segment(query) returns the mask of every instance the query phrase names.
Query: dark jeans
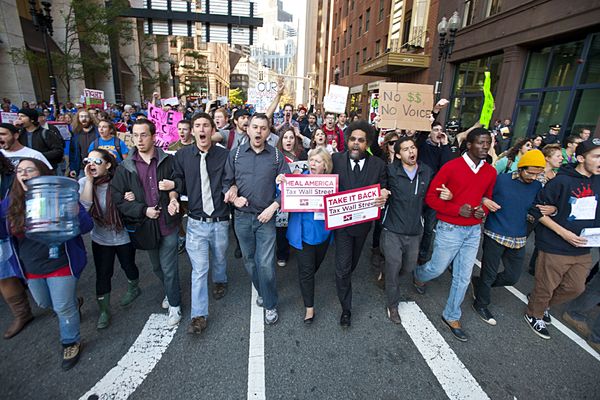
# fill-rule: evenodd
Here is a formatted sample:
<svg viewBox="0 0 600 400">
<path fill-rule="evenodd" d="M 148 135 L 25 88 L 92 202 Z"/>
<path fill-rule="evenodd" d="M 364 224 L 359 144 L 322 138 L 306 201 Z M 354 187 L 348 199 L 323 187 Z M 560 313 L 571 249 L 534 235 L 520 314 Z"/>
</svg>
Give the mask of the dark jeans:
<svg viewBox="0 0 600 400">
<path fill-rule="evenodd" d="M 374 221 L 374 227 L 372 239 L 372 248 L 375 249 L 380 247 L 380 240 L 383 228 L 383 226 L 381 222 L 381 219 Z"/>
<path fill-rule="evenodd" d="M 92 241 L 92 250 L 96 273 L 96 295 L 101 296 L 111 292 L 111 281 L 114 271 L 114 266 L 115 256 L 117 257 L 122 268 L 128 280 L 132 281 L 139 279 L 139 271 L 135 263 L 135 249 L 131 243 L 117 246 L 105 246 Z"/>
<path fill-rule="evenodd" d="M 433 243 L 434 235 L 434 230 L 437 222 L 436 213 L 433 209 L 425 205 L 424 204 L 423 211 L 423 217 L 424 229 L 420 245 L 418 259 L 421 264 L 425 263 L 431 258 L 432 254 Z"/>
<path fill-rule="evenodd" d="M 303 249 L 299 251 L 297 255 L 297 259 L 300 287 L 305 307 L 309 308 L 314 306 L 314 279 L 315 275 L 326 255 L 329 245 L 330 240 L 329 240 L 317 245 L 311 245 L 304 242 L 302 244 Z"/>
<path fill-rule="evenodd" d="M 596 274 L 589 282 L 583 294 L 578 297 L 567 305 L 566 310 L 572 318 L 581 321 L 586 321 L 587 317 L 587 312 L 595 308 L 600 301 L 600 274 Z M 591 323 L 590 327 L 591 331 L 590 340 L 596 343 L 600 343 L 600 315 L 599 313 Z"/>
<path fill-rule="evenodd" d="M 281 260 L 288 262 L 290 253 L 290 248 L 289 243 L 286 236 L 287 231 L 287 227 L 276 227 L 276 258 L 278 261 Z"/>
<path fill-rule="evenodd" d="M 519 280 L 523 267 L 525 255 L 525 247 L 517 249 L 511 249 L 500 244 L 496 241 L 488 236 L 484 235 L 482 248 L 483 252 L 482 259 L 482 266 L 479 280 L 476 280 L 475 295 L 476 296 L 475 305 L 477 308 L 486 307 L 490 304 L 491 298 L 491 287 L 497 287 L 512 286 Z M 498 273 L 500 266 L 500 260 L 505 268 L 502 272 Z"/>
<path fill-rule="evenodd" d="M 397 234 L 384 229 L 381 238 L 381 245 L 383 253 L 385 257 L 385 289 L 387 305 L 390 308 L 397 307 L 400 300 L 400 273 L 403 268 L 406 273 L 412 273 L 417 263 L 419 244 L 421 239 L 421 235 L 407 235 Z"/>
<path fill-rule="evenodd" d="M 340 229 L 335 232 L 334 236 L 336 248 L 335 259 L 335 265 L 336 287 L 339 300 L 343 311 L 351 311 L 352 295 L 351 275 L 357 265 L 365 242 L 368 235 L 360 236 L 352 236 L 344 229 Z"/>
<path fill-rule="evenodd" d="M 158 249 L 148 250 L 148 255 L 155 274 L 163 284 L 165 293 L 168 299 L 169 305 L 173 307 L 180 306 L 181 298 L 178 264 L 178 232 L 176 231 L 167 236 L 161 236 Z"/>
</svg>

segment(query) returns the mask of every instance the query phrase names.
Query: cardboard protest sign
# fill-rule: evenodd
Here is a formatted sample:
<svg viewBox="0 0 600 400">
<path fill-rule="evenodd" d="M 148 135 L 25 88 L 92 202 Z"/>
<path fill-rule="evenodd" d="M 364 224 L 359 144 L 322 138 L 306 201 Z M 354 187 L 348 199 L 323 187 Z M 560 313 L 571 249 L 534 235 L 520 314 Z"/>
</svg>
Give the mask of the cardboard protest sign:
<svg viewBox="0 0 600 400">
<path fill-rule="evenodd" d="M 84 100 L 85 107 L 86 109 L 93 108 L 99 108 L 104 109 L 105 107 L 104 95 L 104 91 L 100 90 L 89 89 L 85 88 L 83 96 Z"/>
<path fill-rule="evenodd" d="M 481 112 L 479 121 L 482 126 L 487 129 L 492 118 L 492 115 L 495 107 L 494 103 L 494 99 L 490 89 L 491 85 L 491 79 L 489 71 L 485 71 L 485 78 L 483 88 L 484 97 L 484 101 Z"/>
<path fill-rule="evenodd" d="M 324 174 L 320 175 L 304 174 L 285 174 L 286 181 L 281 184 L 281 210 L 289 212 L 306 212 L 323 211 L 325 207 L 324 204 L 324 196 L 338 191 L 338 174 Z"/>
<path fill-rule="evenodd" d="M 179 105 L 179 101 L 177 97 L 169 97 L 171 98 L 161 99 L 161 104 L 164 105 L 170 105 L 174 107 L 176 107 Z"/>
<path fill-rule="evenodd" d="M 155 145 L 164 149 L 166 149 L 171 143 L 176 142 L 179 138 L 177 127 L 178 122 L 183 119 L 183 114 L 173 110 L 166 112 L 159 107 L 157 107 L 149 103 L 148 106 L 148 119 L 156 125 L 156 130 Z"/>
<path fill-rule="evenodd" d="M 402 129 L 408 129 L 426 131 L 430 131 L 431 127 L 431 121 L 429 120 L 433 107 L 433 85 L 428 85 L 401 83 L 391 83 L 387 82 L 379 84 L 379 110 L 380 120 L 378 124 L 379 128 Z"/>
<path fill-rule="evenodd" d="M 381 209 L 375 205 L 374 200 L 380 196 L 380 184 L 369 186 L 324 196 L 325 206 L 325 226 L 327 230 L 332 230 L 363 223 L 378 219 L 380 218 Z"/>
<path fill-rule="evenodd" d="M 18 113 L 8 112 L 0 112 L 0 122 L 5 123 L 14 124 L 18 117 Z"/>
<path fill-rule="evenodd" d="M 259 82 L 255 88 L 248 88 L 248 98 L 247 103 L 254 105 L 255 111 L 259 113 L 265 113 L 266 111 L 277 95 L 277 82 Z M 222 102 L 221 98 L 221 104 L 227 104 Z"/>
<path fill-rule="evenodd" d="M 325 96 L 323 102 L 325 112 L 342 113 L 346 113 L 346 104 L 348 96 L 349 91 L 349 87 L 331 84 L 329 88 L 329 93 Z"/>
<path fill-rule="evenodd" d="M 65 140 L 70 140 L 71 138 L 71 133 L 69 129 L 69 124 L 61 122 L 59 122 L 49 121 L 48 124 L 53 126 L 57 128 L 60 133 L 62 138 Z"/>
</svg>

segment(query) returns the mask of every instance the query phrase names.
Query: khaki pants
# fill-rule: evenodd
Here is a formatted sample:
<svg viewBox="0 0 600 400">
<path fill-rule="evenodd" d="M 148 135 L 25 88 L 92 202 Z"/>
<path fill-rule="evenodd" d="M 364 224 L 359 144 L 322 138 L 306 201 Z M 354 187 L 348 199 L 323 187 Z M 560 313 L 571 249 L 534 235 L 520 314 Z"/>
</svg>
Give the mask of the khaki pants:
<svg viewBox="0 0 600 400">
<path fill-rule="evenodd" d="M 585 281 L 592 267 L 592 258 L 590 253 L 578 256 L 568 256 L 552 254 L 547 253 L 540 250 L 537 258 L 535 274 L 535 285 L 527 307 L 527 314 L 536 318 L 541 319 L 546 308 L 567 302 L 579 296 L 585 289 Z"/>
</svg>

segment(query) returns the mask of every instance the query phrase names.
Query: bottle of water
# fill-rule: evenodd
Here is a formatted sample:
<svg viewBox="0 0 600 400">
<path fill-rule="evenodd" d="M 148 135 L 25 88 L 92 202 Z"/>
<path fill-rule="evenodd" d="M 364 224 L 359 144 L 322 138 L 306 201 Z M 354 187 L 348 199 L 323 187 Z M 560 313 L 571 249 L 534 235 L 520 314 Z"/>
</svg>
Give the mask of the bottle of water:
<svg viewBox="0 0 600 400">
<path fill-rule="evenodd" d="M 78 217 L 79 209 L 79 186 L 76 180 L 60 176 L 41 176 L 25 181 L 28 188 L 25 197 L 26 203 L 25 234 L 28 238 L 49 245 L 49 259 L 58 258 L 60 245 L 66 241 L 80 234 Z"/>
</svg>

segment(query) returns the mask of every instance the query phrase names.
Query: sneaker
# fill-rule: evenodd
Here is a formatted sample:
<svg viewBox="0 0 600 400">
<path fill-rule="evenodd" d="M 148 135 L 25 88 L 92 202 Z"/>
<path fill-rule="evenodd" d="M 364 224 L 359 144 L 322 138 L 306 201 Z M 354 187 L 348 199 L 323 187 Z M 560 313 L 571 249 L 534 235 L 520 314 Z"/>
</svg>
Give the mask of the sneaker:
<svg viewBox="0 0 600 400">
<path fill-rule="evenodd" d="M 169 309 L 169 304 L 167 296 L 165 296 L 162 302 L 161 307 L 164 309 Z"/>
<path fill-rule="evenodd" d="M 212 293 L 215 300 L 218 300 L 224 297 L 226 293 L 227 289 L 227 283 L 215 283 L 213 289 Z"/>
<path fill-rule="evenodd" d="M 549 333 L 546 327 L 546 323 L 541 319 L 537 319 L 526 314 L 525 313 L 524 318 L 529 326 L 536 334 L 544 339 L 550 339 Z"/>
<path fill-rule="evenodd" d="M 267 325 L 271 325 L 275 324 L 278 320 L 278 314 L 277 309 L 273 308 L 275 309 L 267 310 L 265 312 L 265 322 Z"/>
<path fill-rule="evenodd" d="M 185 237 L 178 237 L 178 254 L 182 254 L 185 250 L 186 241 Z"/>
<path fill-rule="evenodd" d="M 551 325 L 552 323 L 552 319 L 549 313 L 549 308 L 545 310 L 543 314 L 543 318 L 542 318 L 546 325 Z"/>
<path fill-rule="evenodd" d="M 473 303 L 472 306 L 473 309 L 482 320 L 488 324 L 494 326 L 498 323 L 497 322 L 487 307 L 479 307 L 481 308 L 476 307 L 475 303 Z"/>
<path fill-rule="evenodd" d="M 584 337 L 584 338 L 589 336 L 591 332 L 589 327 L 586 321 L 582 321 L 574 319 L 569 313 L 565 311 L 562 316 L 562 319 L 570 326 L 575 329 L 578 333 Z"/>
<path fill-rule="evenodd" d="M 277 260 L 277 265 L 280 267 L 285 267 L 287 263 L 285 260 Z"/>
<path fill-rule="evenodd" d="M 63 345 L 63 358 L 61 366 L 64 371 L 69 370 L 74 367 L 77 363 L 80 357 L 81 350 L 82 348 L 81 343 L 75 343 L 68 345 Z"/>
<path fill-rule="evenodd" d="M 399 315 L 397 306 L 393 307 L 387 307 L 387 315 L 390 320 L 391 321 L 395 324 L 401 324 L 401 320 Z"/>
<path fill-rule="evenodd" d="M 181 318 L 181 311 L 179 306 L 175 307 L 169 306 L 169 310 L 168 325 L 170 326 L 174 326 L 178 324 L 180 322 Z"/>
<path fill-rule="evenodd" d="M 199 316 L 201 317 L 193 317 L 189 326 L 187 330 L 187 333 L 192 334 L 200 334 L 206 329 L 207 325 L 207 321 L 205 317 L 203 316 Z"/>
<path fill-rule="evenodd" d="M 256 302 L 257 306 L 259 307 L 263 307 L 263 298 L 260 296 L 258 296 Z"/>
</svg>

